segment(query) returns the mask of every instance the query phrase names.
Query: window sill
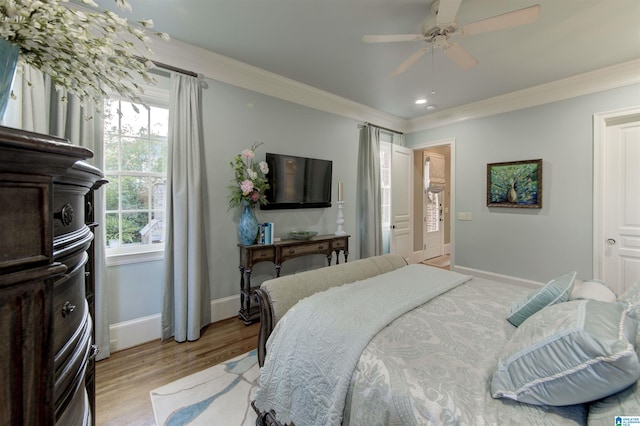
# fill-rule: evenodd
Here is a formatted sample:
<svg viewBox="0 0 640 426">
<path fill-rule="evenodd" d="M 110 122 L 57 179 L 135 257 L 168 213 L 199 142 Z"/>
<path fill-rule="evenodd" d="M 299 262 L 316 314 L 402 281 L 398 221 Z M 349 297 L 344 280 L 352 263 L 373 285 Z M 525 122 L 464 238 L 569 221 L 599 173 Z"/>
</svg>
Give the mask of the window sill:
<svg viewBox="0 0 640 426">
<path fill-rule="evenodd" d="M 164 260 L 164 246 L 163 248 L 152 250 L 143 250 L 135 251 L 137 250 L 119 251 L 110 253 L 107 248 L 106 262 L 106 266 L 117 266 L 121 265 L 154 261 Z"/>
</svg>

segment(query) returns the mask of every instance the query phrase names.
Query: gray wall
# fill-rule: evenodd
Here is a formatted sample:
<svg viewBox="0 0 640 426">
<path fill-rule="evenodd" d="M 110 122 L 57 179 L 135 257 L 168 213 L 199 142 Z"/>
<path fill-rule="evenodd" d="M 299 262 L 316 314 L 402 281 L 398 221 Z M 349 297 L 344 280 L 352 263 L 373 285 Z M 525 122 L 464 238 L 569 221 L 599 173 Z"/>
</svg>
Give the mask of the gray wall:
<svg viewBox="0 0 640 426">
<path fill-rule="evenodd" d="M 355 259 L 359 250 L 355 235 L 355 206 L 358 135 L 357 121 L 309 108 L 208 79 L 209 88 L 203 90 L 204 158 L 207 190 L 205 215 L 208 219 L 207 237 L 211 295 L 212 300 L 239 294 L 238 254 L 236 224 L 236 211 L 228 211 L 227 188 L 233 176 L 229 163 L 242 149 L 248 148 L 255 142 L 264 142 L 257 152 L 258 157 L 263 159 L 266 152 L 271 152 L 333 160 L 333 199 L 337 200 L 337 181 L 344 181 L 344 205 L 345 231 L 350 234 L 349 259 Z M 107 271 L 109 314 L 109 323 L 113 324 L 160 313 L 162 304 L 161 290 L 164 278 L 164 261 L 153 261 L 126 265 L 109 267 Z M 313 230 L 323 234 L 333 234 L 336 229 L 337 208 L 334 201 L 332 208 L 265 211 L 257 209 L 256 214 L 260 222 L 274 222 L 277 236 L 285 236 L 290 230 Z M 319 255 L 291 260 L 283 265 L 282 275 L 323 266 L 326 262 L 325 256 Z M 256 284 L 275 275 L 271 264 L 263 263 L 254 268 L 251 284 Z"/>
<path fill-rule="evenodd" d="M 456 265 L 543 282 L 565 272 L 577 270 L 580 278 L 592 277 L 593 145 L 592 114 L 637 105 L 640 98 L 640 84 L 485 118 L 472 120 L 408 135 L 405 140 L 411 146 L 452 137 L 456 140 L 455 212 L 450 212 L 456 228 L 453 244 Z M 543 158 L 543 209 L 491 208 L 486 207 L 486 163 Z M 457 212 L 473 212 L 473 221 L 457 221 Z"/>
</svg>

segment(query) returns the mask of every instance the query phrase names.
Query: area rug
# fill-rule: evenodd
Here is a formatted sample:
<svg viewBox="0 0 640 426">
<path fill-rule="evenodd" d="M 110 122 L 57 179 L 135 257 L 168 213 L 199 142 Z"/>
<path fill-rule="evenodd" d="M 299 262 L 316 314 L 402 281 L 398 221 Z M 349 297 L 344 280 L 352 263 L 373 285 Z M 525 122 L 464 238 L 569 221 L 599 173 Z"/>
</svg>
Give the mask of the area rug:
<svg viewBox="0 0 640 426">
<path fill-rule="evenodd" d="M 256 390 L 259 377 L 259 370 L 257 358 L 257 350 L 247 353 L 202 371 L 183 378 L 151 391 L 150 394 L 156 425 L 169 426 L 198 425 L 243 426 L 255 425 L 256 415 L 250 404 Z"/>
</svg>

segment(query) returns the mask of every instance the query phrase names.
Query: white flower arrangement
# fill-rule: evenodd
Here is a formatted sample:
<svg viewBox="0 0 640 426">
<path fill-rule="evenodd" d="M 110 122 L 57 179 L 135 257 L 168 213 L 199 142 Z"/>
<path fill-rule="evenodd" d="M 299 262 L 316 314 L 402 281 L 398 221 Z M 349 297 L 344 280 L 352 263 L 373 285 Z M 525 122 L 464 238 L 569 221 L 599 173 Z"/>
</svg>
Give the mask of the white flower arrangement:
<svg viewBox="0 0 640 426">
<path fill-rule="evenodd" d="M 68 0 L 0 0 L 0 37 L 19 47 L 19 59 L 48 75 L 57 89 L 63 88 L 76 95 L 82 100 L 91 100 L 100 105 L 109 92 L 117 93 L 135 103 L 142 103 L 139 96 L 143 92 L 137 80 L 151 83 L 155 81 L 148 71 L 155 65 L 146 57 L 153 54 L 147 45 L 151 40 L 146 31 L 154 26 L 151 20 L 139 20 L 140 27 L 128 25 L 127 20 L 110 11 L 86 12 L 67 6 Z M 113 0 L 121 10 L 132 10 L 127 0 Z M 85 5 L 97 8 L 97 4 L 92 0 L 79 0 Z M 165 40 L 170 39 L 167 34 L 156 32 L 157 36 Z"/>
</svg>

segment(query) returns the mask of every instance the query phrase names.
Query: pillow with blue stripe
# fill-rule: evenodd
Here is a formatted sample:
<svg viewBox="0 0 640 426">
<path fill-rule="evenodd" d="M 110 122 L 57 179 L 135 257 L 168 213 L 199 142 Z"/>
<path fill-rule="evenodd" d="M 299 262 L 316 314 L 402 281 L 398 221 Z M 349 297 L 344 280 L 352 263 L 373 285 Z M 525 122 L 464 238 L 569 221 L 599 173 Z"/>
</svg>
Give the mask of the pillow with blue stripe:
<svg viewBox="0 0 640 426">
<path fill-rule="evenodd" d="M 512 324 L 517 327 L 533 314 L 541 310 L 547 306 L 567 301 L 571 293 L 576 274 L 576 271 L 561 276 L 550 281 L 546 285 L 540 289 L 532 292 L 523 299 L 517 302 L 512 306 L 507 320 Z"/>
<path fill-rule="evenodd" d="M 505 398 L 536 405 L 562 406 L 590 402 L 616 393 L 634 384 L 640 376 L 640 363 L 635 349 L 637 328 L 637 323 L 626 304 L 604 302 L 592 300 L 575 300 L 550 306 L 531 316 L 517 329 L 501 352 L 491 383 L 491 393 L 493 398 Z"/>
</svg>

